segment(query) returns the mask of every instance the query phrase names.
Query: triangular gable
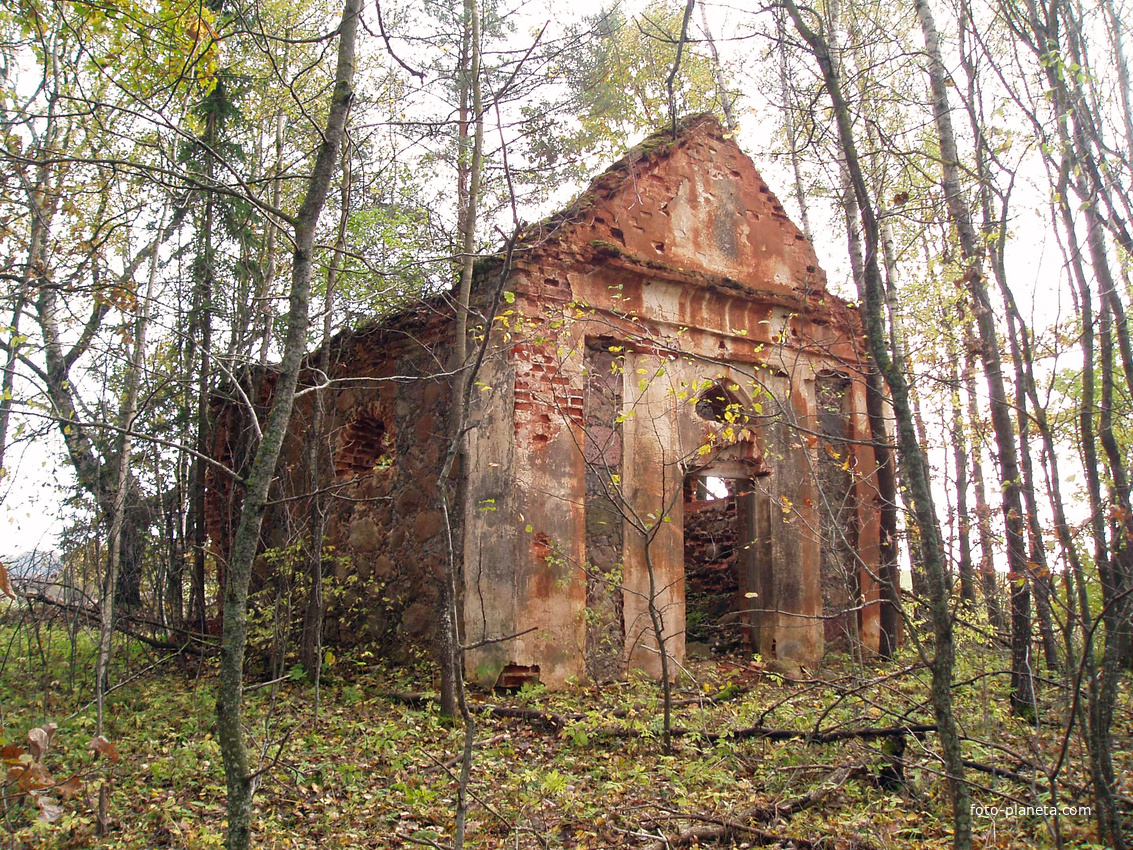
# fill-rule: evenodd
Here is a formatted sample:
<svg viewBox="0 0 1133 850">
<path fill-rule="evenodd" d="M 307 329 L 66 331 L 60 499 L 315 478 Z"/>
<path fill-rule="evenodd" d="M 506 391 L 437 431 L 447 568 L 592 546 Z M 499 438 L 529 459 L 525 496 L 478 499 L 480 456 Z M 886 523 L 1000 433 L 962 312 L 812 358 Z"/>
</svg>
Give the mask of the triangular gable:
<svg viewBox="0 0 1133 850">
<path fill-rule="evenodd" d="M 550 240 L 609 244 L 617 250 L 649 265 L 731 279 L 752 291 L 824 291 L 825 281 L 812 246 L 789 218 L 752 163 L 713 115 L 699 115 L 681 124 L 674 142 L 666 132 L 649 138 L 597 179 L 573 206 L 546 223 L 561 228 Z"/>
</svg>

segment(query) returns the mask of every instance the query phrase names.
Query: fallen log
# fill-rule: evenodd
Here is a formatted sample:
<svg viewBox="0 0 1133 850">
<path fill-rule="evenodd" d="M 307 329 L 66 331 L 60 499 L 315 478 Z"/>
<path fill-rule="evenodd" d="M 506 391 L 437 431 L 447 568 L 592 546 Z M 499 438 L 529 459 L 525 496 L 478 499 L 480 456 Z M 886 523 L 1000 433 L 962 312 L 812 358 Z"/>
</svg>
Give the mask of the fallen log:
<svg viewBox="0 0 1133 850">
<path fill-rule="evenodd" d="M 819 744 L 850 739 L 872 739 L 910 734 L 921 735 L 936 731 L 936 724 L 906 724 L 906 725 L 817 732 L 809 730 L 778 729 L 761 726 L 754 726 L 719 732 L 712 732 L 675 726 L 671 733 L 673 737 L 694 737 L 706 741 L 762 739 L 777 741 L 782 740 L 801 740 L 806 743 Z M 543 723 L 557 729 L 565 728 L 569 723 L 587 720 L 588 715 L 581 713 L 558 713 L 543 710 L 486 704 L 478 704 L 473 709 L 503 719 L 520 719 Z M 382 697 L 418 706 L 433 700 L 420 692 L 386 692 Z M 594 730 L 597 737 L 641 737 L 642 730 L 619 726 L 609 726 Z M 624 709 L 610 712 L 611 717 L 624 717 L 628 713 Z"/>
<path fill-rule="evenodd" d="M 838 730 L 823 733 L 805 730 L 776 729 L 760 726 L 755 726 L 721 732 L 705 732 L 678 727 L 672 730 L 672 736 L 697 736 L 711 742 L 730 739 L 743 740 L 747 739 L 786 740 L 800 740 L 806 743 L 819 744 L 851 739 L 872 739 L 899 736 L 907 734 L 920 735 L 937 731 L 936 724 L 909 724 L 900 726 Z"/>
</svg>

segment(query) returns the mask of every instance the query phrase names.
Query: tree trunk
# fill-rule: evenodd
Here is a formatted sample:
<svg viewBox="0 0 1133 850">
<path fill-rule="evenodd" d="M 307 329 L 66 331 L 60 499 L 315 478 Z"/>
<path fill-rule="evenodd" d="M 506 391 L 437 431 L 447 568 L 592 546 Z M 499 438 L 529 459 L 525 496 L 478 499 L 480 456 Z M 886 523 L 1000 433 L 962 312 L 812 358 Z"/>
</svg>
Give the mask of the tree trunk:
<svg viewBox="0 0 1133 850">
<path fill-rule="evenodd" d="M 1087 661 L 1087 745 L 1090 769 L 1098 809 L 1097 819 L 1101 836 L 1110 840 L 1117 849 L 1125 846 L 1121 821 L 1114 796 L 1115 780 L 1111 753 L 1112 743 L 1111 730 L 1116 691 L 1119 634 L 1126 626 L 1119 617 L 1113 561 L 1106 545 L 1099 470 L 1101 466 L 1093 433 L 1095 395 L 1093 318 L 1090 292 L 1082 278 L 1080 293 L 1082 316 L 1082 342 L 1084 353 L 1083 386 L 1080 424 L 1083 446 L 1083 463 L 1087 465 L 1087 485 L 1091 495 L 1092 523 L 1095 540 L 1095 560 L 1101 581 L 1104 608 L 1101 615 L 1106 627 L 1106 638 L 1099 670 L 1094 661 L 1092 615 L 1083 580 L 1079 582 L 1079 615 L 1083 626 L 1090 625 L 1082 650 Z M 1103 376 L 1103 384 L 1110 380 Z"/>
<path fill-rule="evenodd" d="M 733 112 L 733 101 L 732 96 L 727 87 L 727 81 L 719 54 L 709 23 L 706 7 L 703 3 L 700 5 L 702 29 L 712 61 L 713 74 L 726 124 L 729 131 L 735 131 L 737 127 Z"/>
<path fill-rule="evenodd" d="M 459 233 L 461 245 L 461 261 L 454 330 L 454 402 L 450 412 L 451 439 L 455 448 L 454 461 L 464 456 L 464 431 L 467 412 L 469 318 L 475 256 L 483 154 L 483 114 L 481 68 L 481 20 L 478 0 L 464 0 L 465 37 L 460 72 L 460 121 L 458 145 L 458 173 Z M 459 578 L 463 569 L 462 538 L 451 528 L 448 569 L 439 586 L 439 651 L 441 671 L 441 712 L 450 717 L 457 716 L 463 693 L 463 672 L 457 611 Z M 460 510 L 460 485 L 456 484 L 457 498 L 452 500 L 451 515 L 447 508 L 452 485 L 446 473 L 438 483 L 450 518 Z M 462 799 L 458 803 L 458 823 L 463 826 Z"/>
<path fill-rule="evenodd" d="M 974 227 L 972 215 L 961 186 L 959 155 L 953 130 L 947 93 L 948 76 L 941 57 L 938 35 L 927 0 L 913 0 L 924 37 L 933 107 L 942 163 L 942 184 L 949 215 L 956 227 L 962 255 L 966 265 L 965 280 L 972 303 L 989 397 L 998 458 L 999 479 L 1003 490 L 1003 515 L 1005 528 L 1011 608 L 1012 708 L 1020 716 L 1035 718 L 1035 704 L 1031 649 L 1031 622 L 1028 565 L 1023 530 L 1023 514 L 1015 434 L 1011 419 L 1012 415 L 1005 388 L 994 317 L 982 269 L 982 250 Z"/>
<path fill-rule="evenodd" d="M 899 506 L 897 496 L 897 483 L 891 436 L 886 423 L 886 397 L 884 383 L 874 362 L 863 365 L 866 388 L 866 413 L 876 468 L 877 498 L 879 514 L 879 534 L 878 577 L 882 599 L 879 621 L 879 655 L 889 659 L 898 647 L 901 626 L 898 533 Z M 839 163 L 844 217 L 846 224 L 849 261 L 859 300 L 864 301 L 866 297 L 864 252 L 859 208 L 845 158 Z M 918 596 L 927 595 L 923 569 L 917 558 L 911 555 L 913 592 Z M 831 8 L 831 15 L 837 17 L 837 6 Z M 801 194 L 801 185 L 795 184 Z"/>
<path fill-rule="evenodd" d="M 784 14 L 781 8 L 776 8 L 774 12 L 778 42 L 779 66 L 779 82 L 782 99 L 781 107 L 783 116 L 785 134 L 790 156 L 793 178 L 795 198 L 799 208 L 800 222 L 804 235 L 808 241 L 813 240 L 813 233 L 810 223 L 807 196 L 803 181 L 798 146 L 798 136 L 796 124 L 795 111 L 797 107 L 793 89 L 790 84 L 790 77 L 787 58 L 787 47 Z M 702 13 L 705 8 L 702 4 Z"/>
<path fill-rule="evenodd" d="M 1001 213 L 995 214 L 988 147 L 983 130 L 981 97 L 977 85 L 977 71 L 966 51 L 961 50 L 961 61 L 968 78 L 967 112 L 975 142 L 975 156 L 983 234 L 993 275 L 1001 294 L 1007 320 L 1007 336 L 1014 370 L 1016 416 L 1018 425 L 1022 494 L 1026 509 L 1026 521 L 1031 579 L 1036 598 L 1036 609 L 1045 657 L 1050 670 L 1059 670 L 1060 666 L 1052 619 L 1050 571 L 1047 564 L 1043 535 L 1040 527 L 1030 443 L 1027 378 L 1024 358 L 1030 356 L 1027 327 L 1016 309 L 1008 283 L 1004 252 L 1007 239 L 1007 215 L 1010 190 L 1001 194 Z M 971 21 L 965 17 L 961 18 L 961 41 Z"/>
<path fill-rule="evenodd" d="M 257 304 L 261 317 L 259 364 L 264 365 L 268 362 L 274 323 L 272 308 L 272 290 L 276 275 L 276 244 L 279 227 L 277 222 L 269 218 L 265 223 L 263 277 Z M 284 155 L 285 132 L 287 124 L 287 112 L 281 108 L 276 113 L 274 120 L 274 140 L 275 158 L 271 181 L 271 203 L 273 208 L 279 209 L 281 191 L 285 168 Z M 289 40 L 285 45 L 279 73 L 284 76 L 289 73 L 290 45 Z M 290 39 L 291 31 L 289 27 L 285 36 Z"/>
<path fill-rule="evenodd" d="M 1113 48 L 1116 67 L 1118 75 L 1122 122 L 1125 133 L 1125 152 L 1128 157 L 1127 163 L 1133 164 L 1133 87 L 1128 62 L 1125 55 L 1122 31 L 1127 24 L 1123 21 L 1114 7 L 1113 0 L 1102 0 L 1102 6 L 1105 12 L 1109 35 Z"/>
<path fill-rule="evenodd" d="M 150 261 L 149 276 L 145 295 L 138 305 L 138 311 L 133 330 L 133 350 L 129 356 L 119 417 L 119 426 L 122 432 L 120 452 L 110 522 L 107 565 L 99 602 L 100 625 L 96 674 L 97 734 L 103 734 L 105 696 L 109 686 L 109 669 L 112 656 L 115 613 L 118 599 L 117 587 L 129 499 L 133 478 L 131 472 L 132 435 L 138 408 L 138 397 L 144 358 L 150 308 L 153 299 L 158 260 L 156 251 Z"/>
<path fill-rule="evenodd" d="M 315 715 L 319 714 L 322 658 L 322 646 L 325 606 L 323 587 L 324 542 L 328 495 L 324 490 L 333 478 L 333 467 L 327 438 L 323 431 L 325 416 L 325 392 L 321 389 L 315 389 L 306 447 L 307 478 L 311 496 L 309 516 L 308 571 L 309 586 L 300 646 L 300 659 L 316 690 Z M 314 365 L 316 370 L 315 381 L 322 382 L 328 378 L 330 341 L 333 333 L 333 310 L 338 274 L 346 246 L 346 236 L 352 193 L 351 147 L 348 140 L 342 145 L 340 212 L 335 249 L 328 268 L 323 305 L 322 341 Z"/>
<path fill-rule="evenodd" d="M 269 490 L 292 412 L 296 385 L 307 342 L 308 313 L 315 233 L 338 159 L 353 90 L 355 42 L 361 10 L 361 0 L 346 0 L 338 33 L 339 44 L 331 104 L 322 141 L 299 212 L 292 223 L 295 237 L 287 333 L 270 411 L 246 481 L 243 505 L 231 552 L 228 579 L 225 586 L 224 614 L 217 702 L 218 738 L 223 758 L 227 790 L 227 850 L 248 850 L 252 837 L 252 800 L 257 780 L 251 772 L 243 734 L 243 667 L 248 634 L 247 599 L 253 563 L 259 547 L 260 529 Z"/>
<path fill-rule="evenodd" d="M 951 434 L 956 472 L 955 488 L 956 492 L 957 537 L 959 549 L 958 568 L 961 600 L 966 604 L 974 603 L 976 596 L 970 537 L 971 529 L 967 498 L 968 482 L 968 455 L 966 447 L 967 442 L 961 402 L 963 391 L 957 367 L 958 357 L 954 349 L 949 352 L 950 370 L 950 382 L 952 386 L 952 417 Z"/>
<path fill-rule="evenodd" d="M 15 369 L 18 359 L 20 346 L 19 337 L 19 326 L 26 300 L 26 288 L 21 288 L 12 311 L 12 316 L 9 333 L 9 341 L 5 347 L 6 359 L 0 384 L 0 482 L 7 476 L 4 467 L 11 410 L 14 400 L 13 392 L 14 388 Z M 4 494 L 0 492 L 0 504 Z"/>
<path fill-rule="evenodd" d="M 949 605 L 948 579 L 942 556 L 942 549 L 923 452 L 917 440 L 903 364 L 895 360 L 888 349 L 883 320 L 883 286 L 877 259 L 880 248 L 878 223 L 865 182 L 856 147 L 849 107 L 845 100 L 828 42 L 806 25 L 794 0 L 785 2 L 797 30 L 809 46 L 820 67 L 827 92 L 831 100 L 839 141 L 859 208 L 866 248 L 864 274 L 865 298 L 862 304 L 868 350 L 891 389 L 902 471 L 913 513 L 921 533 L 921 551 L 929 587 L 930 610 L 935 640 L 935 654 L 930 663 L 932 675 L 932 697 L 953 811 L 954 846 L 959 850 L 971 848 L 971 818 L 959 734 L 952 706 L 951 682 L 954 659 L 953 625 Z"/>
<path fill-rule="evenodd" d="M 194 263 L 195 286 L 194 291 L 193 318 L 190 322 L 190 344 L 194 345 L 199 357 L 196 393 L 196 450 L 201 457 L 207 453 L 210 430 L 209 403 L 211 383 L 212 328 L 212 311 L 214 263 L 212 238 L 214 223 L 214 192 L 206 187 L 203 221 L 200 231 L 202 241 Z M 205 497 L 205 464 L 198 459 L 195 464 L 191 499 L 194 517 L 194 561 L 192 607 L 203 632 L 208 608 L 205 597 L 207 540 Z M 206 183 L 211 184 L 215 165 L 212 151 L 216 149 L 215 117 L 210 114 L 206 127 Z M 224 585 L 223 564 L 217 563 L 217 583 L 222 593 Z"/>
<path fill-rule="evenodd" d="M 462 514 L 464 487 L 451 481 L 451 472 L 459 458 L 461 471 L 466 468 L 465 445 L 470 388 L 476 366 L 469 362 L 468 337 L 482 171 L 484 119 L 481 72 L 481 14 L 478 0 L 464 0 L 464 47 L 462 54 L 460 87 L 461 113 L 458 172 L 459 231 L 462 253 L 454 328 L 455 338 L 454 350 L 455 390 L 450 411 L 450 446 L 438 483 L 446 532 L 448 563 L 439 587 L 439 650 L 441 669 L 441 712 L 450 717 L 460 716 L 463 726 L 464 742 L 455 811 L 453 842 L 454 850 L 464 850 L 475 723 L 465 697 L 462 648 L 457 607 L 459 599 L 458 584 L 463 571 L 463 535 L 458 529 L 456 517 Z M 485 332 L 478 356 L 482 357 L 491 326 Z M 469 138 L 469 122 L 473 132 Z"/>
<path fill-rule="evenodd" d="M 1051 606 L 1052 591 L 1051 574 L 1047 561 L 1043 534 L 1039 522 L 1039 512 L 1034 481 L 1034 469 L 1030 447 L 1031 421 L 1024 356 L 1029 354 L 1030 348 L 1027 342 L 1027 330 L 1014 308 L 1010 291 L 1006 283 L 1006 272 L 1001 252 L 1002 240 L 996 240 L 997 249 L 992 255 L 992 268 L 1003 298 L 1008 322 L 1008 335 L 1015 374 L 1015 403 L 1018 421 L 1022 493 L 1026 507 L 1026 518 L 1032 586 L 1035 590 L 1036 611 L 1046 664 L 1051 671 L 1062 669 L 1054 630 Z"/>
<path fill-rule="evenodd" d="M 991 526 L 991 510 L 987 502 L 986 488 L 983 470 L 981 442 L 979 436 L 979 413 L 974 358 L 969 349 L 964 360 L 965 365 L 962 379 L 967 397 L 969 421 L 973 438 L 969 456 L 973 490 L 976 506 L 976 523 L 981 556 L 979 568 L 980 582 L 989 624 L 1000 636 L 1006 633 L 1007 625 L 1002 607 L 998 580 L 994 567 L 994 549 Z M 964 335 L 968 345 L 973 344 L 970 330 Z"/>
<path fill-rule="evenodd" d="M 1109 688 L 1116 683 L 1116 652 L 1113 648 L 1117 641 L 1113 594 L 1114 584 L 1106 535 L 1100 476 L 1101 464 L 1094 431 L 1096 397 L 1095 372 L 1095 322 L 1092 298 L 1083 264 L 1083 253 L 1077 237 L 1073 212 L 1064 200 L 1058 207 L 1067 240 L 1065 253 L 1078 293 L 1078 305 L 1081 328 L 1080 343 L 1083 353 L 1082 386 L 1078 417 L 1080 453 L 1091 511 L 1090 525 L 1094 543 L 1094 561 L 1100 580 L 1104 605 L 1101 615 L 1105 625 L 1105 641 L 1099 670 L 1094 645 L 1097 629 L 1087 589 L 1085 572 L 1075 551 L 1076 545 L 1066 524 L 1061 503 L 1055 502 L 1060 537 L 1065 537 L 1064 550 L 1071 554 L 1070 561 L 1074 571 L 1078 607 L 1076 614 L 1082 638 L 1082 656 L 1087 702 L 1085 735 L 1089 768 L 1095 797 L 1095 818 L 1101 840 L 1109 840 L 1115 848 L 1127 847 L 1115 796 L 1113 777 L 1111 731 L 1114 697 Z M 1059 168 L 1061 197 L 1065 199 L 1066 182 L 1072 169 L 1071 161 L 1065 157 Z M 1056 454 L 1048 460 L 1054 469 Z"/>
</svg>

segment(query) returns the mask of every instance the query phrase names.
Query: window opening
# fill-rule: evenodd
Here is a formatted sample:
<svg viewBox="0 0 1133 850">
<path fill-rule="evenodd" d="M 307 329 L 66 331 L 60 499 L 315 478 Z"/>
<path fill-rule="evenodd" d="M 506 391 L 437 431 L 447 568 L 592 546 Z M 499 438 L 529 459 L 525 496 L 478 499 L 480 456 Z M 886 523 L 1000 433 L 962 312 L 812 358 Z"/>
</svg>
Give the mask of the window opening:
<svg viewBox="0 0 1133 850">
<path fill-rule="evenodd" d="M 351 477 L 368 473 L 391 466 L 393 461 L 393 436 L 383 417 L 374 413 L 367 413 L 355 417 L 344 427 L 340 440 L 340 446 L 335 461 L 335 471 L 337 477 Z"/>
<path fill-rule="evenodd" d="M 710 476 L 702 479 L 707 497 L 713 499 L 726 499 L 730 494 L 729 481 L 723 478 Z"/>
</svg>

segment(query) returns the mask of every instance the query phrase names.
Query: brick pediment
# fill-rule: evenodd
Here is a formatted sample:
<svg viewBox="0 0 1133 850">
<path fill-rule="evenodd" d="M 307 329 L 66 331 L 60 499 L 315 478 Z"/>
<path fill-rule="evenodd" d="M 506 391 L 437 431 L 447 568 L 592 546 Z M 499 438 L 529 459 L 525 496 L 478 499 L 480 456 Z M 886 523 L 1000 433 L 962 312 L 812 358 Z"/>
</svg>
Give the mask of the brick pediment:
<svg viewBox="0 0 1133 850">
<path fill-rule="evenodd" d="M 598 178 L 570 208 L 544 223 L 536 239 L 550 245 L 588 245 L 659 270 L 691 273 L 692 278 L 724 278 L 753 293 L 814 294 L 825 291 L 825 279 L 812 246 L 790 219 L 753 164 L 713 115 L 700 115 L 683 122 L 674 140 L 667 132 L 648 138 Z"/>
</svg>

